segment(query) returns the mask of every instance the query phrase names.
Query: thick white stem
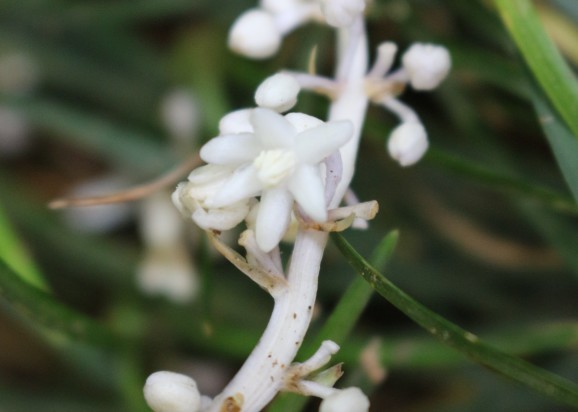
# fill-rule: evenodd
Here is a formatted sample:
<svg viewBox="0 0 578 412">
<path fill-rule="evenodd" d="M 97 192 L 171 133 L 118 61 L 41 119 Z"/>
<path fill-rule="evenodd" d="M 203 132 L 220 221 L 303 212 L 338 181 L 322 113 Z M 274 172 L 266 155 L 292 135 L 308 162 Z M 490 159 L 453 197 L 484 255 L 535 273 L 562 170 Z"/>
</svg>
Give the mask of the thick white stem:
<svg viewBox="0 0 578 412">
<path fill-rule="evenodd" d="M 257 412 L 262 410 L 283 387 L 285 374 L 294 359 L 308 329 L 316 296 L 319 270 L 321 261 L 327 240 L 327 233 L 302 229 L 297 236 L 287 277 L 288 286 L 285 292 L 276 296 L 272 316 L 260 341 L 238 373 L 211 405 L 210 412 L 219 412 L 228 406 L 233 410 L 239 410 L 245 412 Z M 353 174 L 358 145 L 367 105 L 367 98 L 364 91 L 364 79 L 367 69 L 367 43 L 361 16 L 354 29 L 341 29 L 339 33 L 339 56 L 349 62 L 340 61 L 338 65 L 338 74 L 341 90 L 332 104 L 329 115 L 329 120 L 351 120 L 354 125 L 354 136 L 341 151 L 344 169 L 342 179 L 330 204 L 331 209 L 339 204 L 349 185 Z M 348 41 L 355 38 L 355 45 Z"/>
<path fill-rule="evenodd" d="M 211 412 L 221 411 L 221 405 L 229 398 L 243 399 L 239 406 L 243 412 L 256 412 L 262 410 L 284 385 L 284 377 L 300 346 L 310 323 L 317 290 L 317 282 L 319 267 L 327 239 L 327 233 L 314 231 L 300 231 L 295 242 L 293 254 L 294 259 L 291 263 L 288 274 L 288 287 L 286 292 L 276 297 L 273 312 L 268 325 L 259 343 L 235 377 L 218 397 L 214 400 Z"/>
</svg>

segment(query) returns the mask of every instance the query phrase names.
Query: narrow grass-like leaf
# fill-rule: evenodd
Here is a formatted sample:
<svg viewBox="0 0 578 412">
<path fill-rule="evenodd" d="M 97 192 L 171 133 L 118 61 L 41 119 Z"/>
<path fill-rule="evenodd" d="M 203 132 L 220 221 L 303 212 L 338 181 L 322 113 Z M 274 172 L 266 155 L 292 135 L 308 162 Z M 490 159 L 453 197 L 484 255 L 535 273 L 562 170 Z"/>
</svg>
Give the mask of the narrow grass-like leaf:
<svg viewBox="0 0 578 412">
<path fill-rule="evenodd" d="M 138 174 L 159 173 L 160 170 L 168 168 L 176 163 L 174 154 L 153 137 L 146 134 L 123 128 L 103 118 L 82 112 L 59 102 L 33 99 L 29 100 L 17 100 L 4 96 L 0 101 L 4 102 L 20 112 L 36 126 L 52 133 L 55 138 L 62 139 L 79 147 L 98 154 L 119 168 L 131 170 Z"/>
<path fill-rule="evenodd" d="M 341 235 L 333 234 L 332 238 L 351 266 L 382 296 L 441 342 L 461 352 L 472 360 L 520 383 L 558 402 L 578 407 L 578 385 L 562 377 L 535 366 L 521 359 L 505 353 L 481 341 L 477 336 L 460 328 L 416 301 L 389 281 L 358 254 L 348 242 Z"/>
<path fill-rule="evenodd" d="M 565 125 L 553 110 L 545 99 L 537 92 L 532 95 L 532 101 L 549 144 L 564 178 L 576 202 L 578 203 L 578 142 Z M 576 114 L 578 117 L 578 99 L 575 103 L 577 110 Z"/>
<path fill-rule="evenodd" d="M 578 214 L 578 207 L 570 197 L 545 187 L 540 186 L 525 180 L 501 173 L 477 163 L 472 160 L 467 160 L 438 149 L 430 149 L 427 156 L 428 159 L 433 161 L 445 168 L 452 171 L 461 176 L 469 178 L 490 188 L 498 190 L 517 197 L 538 202 L 555 210 L 573 214 Z M 578 165 L 569 163 L 568 167 L 573 167 L 578 171 Z M 573 140 L 570 136 L 570 142 L 575 144 L 578 148 L 578 141 Z M 562 156 L 569 156 L 565 153 L 561 153 Z M 578 173 L 574 176 L 578 180 Z M 574 158 L 578 158 L 577 152 Z"/>
<path fill-rule="evenodd" d="M 64 305 L 49 295 L 23 281 L 4 261 L 0 259 L 0 303 L 4 305 L 13 313 L 43 333 L 52 336 L 57 335 L 75 341 L 81 341 L 95 346 L 108 347 L 114 346 L 118 342 L 115 336 L 110 332 L 86 316 Z"/>
<path fill-rule="evenodd" d="M 546 33 L 530 0 L 494 0 L 504 23 L 517 45 L 530 69 L 554 106 L 566 123 L 576 139 L 578 139 L 578 81 L 558 51 L 555 45 Z"/>
<path fill-rule="evenodd" d="M 22 244 L 17 237 L 6 218 L 2 209 L 0 209 L 0 259 L 3 259 L 9 267 L 13 269 L 14 273 L 21 277 L 21 279 L 33 286 L 47 291 L 47 285 L 43 277 Z"/>
<path fill-rule="evenodd" d="M 353 329 L 373 294 L 373 290 L 363 278 L 357 277 L 350 285 L 313 341 L 301 352 L 302 358 L 309 358 L 320 346 L 322 341 L 329 339 L 340 345 L 344 342 Z M 384 268 L 391 258 L 397 244 L 399 236 L 398 230 L 388 233 L 376 248 L 371 259 L 375 267 Z M 305 397 L 292 394 L 287 394 L 277 398 L 270 407 L 270 412 L 297 412 L 301 411 L 309 399 Z"/>
</svg>

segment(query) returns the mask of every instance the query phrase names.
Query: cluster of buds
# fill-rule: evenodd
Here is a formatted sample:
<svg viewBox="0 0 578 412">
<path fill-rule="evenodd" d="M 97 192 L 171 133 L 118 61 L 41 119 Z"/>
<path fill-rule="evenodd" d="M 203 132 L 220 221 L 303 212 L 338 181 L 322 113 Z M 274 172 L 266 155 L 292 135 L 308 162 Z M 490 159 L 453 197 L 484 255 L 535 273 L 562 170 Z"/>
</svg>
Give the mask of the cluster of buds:
<svg viewBox="0 0 578 412">
<path fill-rule="evenodd" d="M 294 363 L 295 356 L 309 325 L 317 287 L 317 279 L 328 231 L 344 229 L 358 220 L 369 220 L 376 214 L 376 202 L 340 204 L 355 198 L 348 189 L 355 167 L 355 159 L 368 102 L 381 105 L 399 117 L 402 123 L 393 130 L 387 144 L 389 154 L 403 166 L 413 165 L 422 157 L 428 146 L 427 134 L 417 114 L 397 98 L 408 84 L 417 91 L 433 90 L 447 75 L 452 64 L 446 48 L 427 44 L 414 44 L 401 57 L 401 68 L 390 72 L 398 48 L 392 43 L 380 44 L 374 66 L 368 69 L 367 37 L 364 24 L 365 0 L 262 0 L 259 7 L 243 13 L 234 23 L 229 36 L 229 46 L 240 54 L 257 59 L 269 58 L 278 50 L 284 36 L 306 22 L 319 22 L 337 29 L 339 51 L 335 78 L 322 77 L 311 73 L 282 72 L 269 77 L 260 85 L 255 94 L 256 108 L 238 110 L 224 116 L 219 123 L 219 135 L 201 147 L 200 156 L 207 164 L 193 171 L 186 182 L 179 184 L 173 195 L 173 202 L 182 214 L 207 231 L 214 246 L 232 263 L 271 295 L 275 303 L 271 319 L 260 341 L 241 369 L 223 391 L 212 400 L 201 396 L 191 378 L 164 372 L 150 376 L 144 393 L 150 406 L 157 412 L 237 410 L 247 412 L 261 411 L 280 390 L 323 398 L 321 412 L 366 412 L 370 406 L 367 397 L 357 388 L 337 389 L 333 387 L 342 372 L 337 365 L 319 373 L 339 348 L 334 342 L 325 341 L 314 356 L 304 363 Z M 328 121 L 324 121 L 304 113 L 291 112 L 302 89 L 320 93 L 331 99 Z M 247 252 L 244 258 L 219 240 L 217 233 L 235 228 L 243 222 L 247 227 L 238 240 Z M 283 267 L 278 245 L 293 227 L 298 227 L 288 267 Z"/>
</svg>

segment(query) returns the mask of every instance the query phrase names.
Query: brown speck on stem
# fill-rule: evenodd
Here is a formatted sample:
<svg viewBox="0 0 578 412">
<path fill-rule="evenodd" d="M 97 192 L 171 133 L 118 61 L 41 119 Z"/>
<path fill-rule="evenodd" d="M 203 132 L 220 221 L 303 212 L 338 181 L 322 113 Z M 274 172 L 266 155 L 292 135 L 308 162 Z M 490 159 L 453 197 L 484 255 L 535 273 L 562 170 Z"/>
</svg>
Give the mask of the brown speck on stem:
<svg viewBox="0 0 578 412">
<path fill-rule="evenodd" d="M 233 396 L 231 396 L 225 399 L 221 408 L 220 412 L 240 412 L 244 402 L 244 396 L 240 393 L 238 393 Z"/>
</svg>

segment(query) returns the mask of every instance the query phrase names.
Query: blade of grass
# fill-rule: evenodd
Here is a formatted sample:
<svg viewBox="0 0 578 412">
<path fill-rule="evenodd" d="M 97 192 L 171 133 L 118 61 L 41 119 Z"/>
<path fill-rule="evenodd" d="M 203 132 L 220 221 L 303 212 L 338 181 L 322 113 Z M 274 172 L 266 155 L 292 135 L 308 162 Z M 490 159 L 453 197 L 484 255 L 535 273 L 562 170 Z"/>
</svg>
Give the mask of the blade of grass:
<svg viewBox="0 0 578 412">
<path fill-rule="evenodd" d="M 313 341 L 300 353 L 300 358 L 309 358 L 321 344 L 323 340 L 329 339 L 340 345 L 343 343 L 354 327 L 373 294 L 373 289 L 362 278 L 357 277 L 350 285 Z M 376 267 L 384 268 L 393 255 L 399 236 L 399 231 L 392 231 L 386 235 L 374 251 L 371 261 Z M 276 398 L 269 407 L 271 412 L 299 412 L 304 408 L 309 398 L 292 394 L 286 394 Z"/>
<path fill-rule="evenodd" d="M 532 96 L 532 101 L 537 114 L 548 142 L 556 159 L 561 172 L 576 202 L 578 203 L 578 141 L 573 137 L 571 133 L 562 121 L 552 109 L 546 100 L 541 96 L 539 92 L 535 92 Z M 578 99 L 575 104 L 578 108 Z"/>
<path fill-rule="evenodd" d="M 144 174 L 159 173 L 159 170 L 166 169 L 177 163 L 175 155 L 157 139 L 150 135 L 121 127 L 117 124 L 106 119 L 80 111 L 60 102 L 36 99 L 20 100 L 1 95 L 0 101 L 7 104 L 23 114 L 31 122 L 36 126 L 50 132 L 53 138 L 61 140 L 101 156 L 122 170 L 128 170 L 138 174 Z"/>
<path fill-rule="evenodd" d="M 578 407 L 578 385 L 562 377 L 535 366 L 519 358 L 507 354 L 483 342 L 475 335 L 462 329 L 419 303 L 394 285 L 362 258 L 342 236 L 333 233 L 333 240 L 348 262 L 379 294 L 440 341 L 445 344 L 459 351 L 474 361 L 527 387 L 558 402 Z"/>
<path fill-rule="evenodd" d="M 10 226 L 2 209 L 0 209 L 0 259 L 3 259 L 6 263 L 21 279 L 29 284 L 47 292 L 48 288 L 46 282 L 38 269 Z"/>
<path fill-rule="evenodd" d="M 530 0 L 495 0 L 495 4 L 506 27 L 509 31 L 530 69 L 554 106 L 566 123 L 576 139 L 578 139 L 578 84 L 574 75 L 560 54 L 553 42 L 546 33 Z"/>
<path fill-rule="evenodd" d="M 112 347 L 119 341 L 112 333 L 83 314 L 79 313 L 57 301 L 56 299 L 23 281 L 4 261 L 0 259 L 0 303 L 6 306 L 12 313 L 32 326 L 35 330 L 39 330 L 46 336 L 56 336 L 73 341 L 81 341 L 98 347 Z"/>
<path fill-rule="evenodd" d="M 578 214 L 578 208 L 571 197 L 552 190 L 515 177 L 506 175 L 495 171 L 475 162 L 469 159 L 467 160 L 438 149 L 433 148 L 428 151 L 427 158 L 463 177 L 467 177 L 491 188 L 526 199 L 536 201 L 553 209 L 559 211 L 572 214 Z M 578 154 L 574 157 L 578 158 Z M 578 148 L 578 141 L 576 145 Z"/>
</svg>

